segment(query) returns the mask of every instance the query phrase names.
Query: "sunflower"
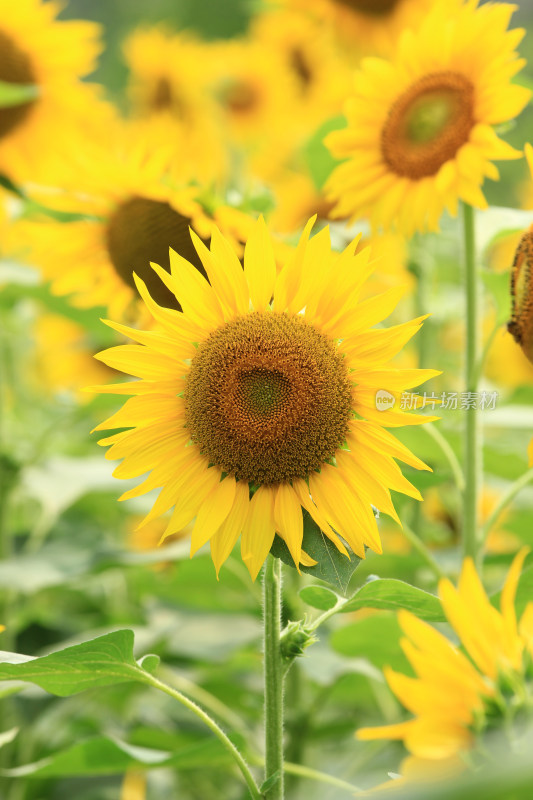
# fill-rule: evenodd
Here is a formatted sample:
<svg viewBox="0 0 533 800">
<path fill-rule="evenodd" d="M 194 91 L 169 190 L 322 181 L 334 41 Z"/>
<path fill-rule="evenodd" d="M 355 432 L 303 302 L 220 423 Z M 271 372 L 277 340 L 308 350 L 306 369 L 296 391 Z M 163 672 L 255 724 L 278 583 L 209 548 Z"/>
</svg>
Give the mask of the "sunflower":
<svg viewBox="0 0 533 800">
<path fill-rule="evenodd" d="M 13 84 L 21 84 L 35 87 L 35 96 L 17 105 L 0 108 L 0 171 L 4 171 L 17 180 L 36 177 L 36 169 L 41 173 L 48 151 L 60 152 L 62 145 L 76 126 L 80 127 L 84 116 L 85 104 L 95 91 L 92 87 L 80 83 L 79 79 L 93 70 L 100 47 L 98 26 L 88 21 L 59 21 L 55 18 L 62 7 L 59 3 L 36 0 L 23 0 L 13 3 L 8 0 L 0 0 L 0 81 Z"/>
<path fill-rule="evenodd" d="M 417 23 L 422 16 L 431 8 L 433 0 L 317 0 L 312 4 L 303 0 L 272 0 L 276 5 L 281 2 L 283 6 L 313 15 L 320 23 L 329 25 L 345 48 L 348 56 L 375 53 L 388 54 L 403 29 Z"/>
<path fill-rule="evenodd" d="M 58 314 L 42 313 L 37 318 L 34 325 L 34 337 L 35 341 L 34 364 L 30 374 L 37 379 L 40 385 L 39 390 L 44 386 L 46 390 L 52 393 L 74 393 L 79 402 L 87 401 L 87 393 L 82 391 L 89 381 L 100 381 L 110 379 L 112 373 L 102 365 L 95 362 L 87 338 L 86 331 L 74 321 Z"/>
<path fill-rule="evenodd" d="M 272 241 L 261 217 L 246 242 L 243 269 L 230 245 L 214 227 L 209 251 L 193 232 L 192 237 L 210 282 L 176 253 L 171 252 L 171 274 L 153 264 L 154 271 L 179 301 L 183 311 L 162 308 L 153 300 L 143 280 L 136 278 L 139 291 L 161 329 L 155 334 L 109 324 L 139 343 L 106 350 L 97 357 L 105 363 L 142 380 L 95 388 L 99 391 L 133 395 L 115 415 L 97 428 L 130 428 L 101 441 L 112 446 L 106 457 L 124 459 L 114 475 L 128 478 L 152 471 L 140 486 L 123 494 L 123 500 L 163 487 L 145 522 L 175 507 L 162 538 L 174 534 L 193 520 L 191 555 L 209 541 L 217 573 L 241 534 L 242 558 L 255 580 L 277 533 L 285 540 L 296 566 L 302 561 L 303 508 L 344 555 L 348 553 L 342 539 L 363 559 L 366 547 L 382 551 L 371 503 L 398 520 L 389 494 L 391 488 L 421 500 L 419 492 L 403 477 L 395 457 L 421 470 L 427 468 L 385 428 L 425 422 L 429 417 L 405 413 L 396 403 L 401 392 L 438 374 L 431 370 L 396 370 L 386 364 L 419 329 L 421 318 L 389 329 L 369 330 L 392 311 L 397 298 L 394 291 L 358 305 L 357 297 L 371 268 L 368 249 L 355 257 L 355 241 L 341 254 L 332 253 L 327 228 L 309 240 L 313 219 L 308 224 L 292 257 L 277 275 Z M 390 398 L 387 411 L 377 410 L 382 391 Z"/>
<path fill-rule="evenodd" d="M 515 594 L 528 548 L 523 548 L 514 559 L 501 594 L 500 612 L 491 604 L 470 558 L 465 560 L 457 589 L 445 578 L 439 584 L 439 594 L 446 617 L 459 638 L 463 650 L 453 644 L 443 634 L 405 610 L 397 615 L 405 637 L 400 643 L 415 673 L 413 678 L 386 668 L 385 675 L 391 689 L 403 705 L 416 716 L 412 719 L 385 727 L 360 729 L 356 735 L 362 740 L 395 739 L 402 740 L 411 755 L 402 764 L 403 781 L 413 778 L 439 779 L 466 768 L 465 753 L 470 753 L 471 761 L 482 754 L 483 735 L 487 728 L 530 712 L 532 696 L 530 660 L 533 656 L 533 603 L 528 604 L 518 623 L 515 611 Z"/>
<path fill-rule="evenodd" d="M 180 156 L 182 175 L 189 162 L 193 166 L 194 177 L 204 182 L 222 178 L 226 173 L 227 161 L 222 139 L 220 135 L 220 121 L 217 115 L 217 107 L 208 90 L 210 54 L 209 46 L 189 33 L 176 33 L 159 26 L 152 28 L 141 28 L 134 31 L 124 42 L 123 51 L 130 73 L 128 89 L 133 117 L 160 121 L 165 126 L 166 134 L 174 139 Z"/>
<path fill-rule="evenodd" d="M 327 28 L 307 15 L 288 10 L 273 10 L 256 16 L 252 21 L 250 37 L 265 45 L 284 62 L 286 72 L 295 81 L 297 89 L 292 113 L 285 121 L 286 126 L 299 126 L 303 137 L 308 138 L 310 132 L 330 117 L 341 114 L 344 100 L 350 90 L 352 82 L 351 69 Z"/>
<path fill-rule="evenodd" d="M 211 72 L 211 90 L 218 104 L 220 114 L 228 133 L 230 143 L 255 148 L 265 142 L 271 146 L 274 141 L 288 153 L 294 139 L 294 125 L 290 120 L 300 93 L 300 84 L 297 75 L 288 69 L 283 56 L 265 43 L 249 38 L 241 38 L 214 43 L 210 46 L 209 65 Z M 277 152 L 274 156 L 279 163 L 280 156 Z"/>
<path fill-rule="evenodd" d="M 481 189 L 485 177 L 497 180 L 500 174 L 491 160 L 519 158 L 521 154 L 499 138 L 492 126 L 513 119 L 528 103 L 530 91 L 510 81 L 525 63 L 514 50 L 524 35 L 523 29 L 507 30 L 514 7 L 508 4 L 492 3 L 478 7 L 478 0 L 463 3 L 438 1 L 418 29 L 403 32 L 394 60 L 364 59 L 356 76 L 355 93 L 346 104 L 347 128 L 328 134 L 326 142 L 334 156 L 346 160 L 335 168 L 326 186 L 328 198 L 336 201 L 335 216 L 343 217 L 369 216 L 373 225 L 387 227 L 394 224 L 408 234 L 428 228 L 436 231 L 444 208 L 455 216 L 459 199 L 478 208 L 485 208 L 487 204 Z"/>
<path fill-rule="evenodd" d="M 64 191 L 38 196 L 47 206 L 81 217 L 67 222 L 42 218 L 20 221 L 19 238 L 29 244 L 29 251 L 25 256 L 41 266 L 44 278 L 51 281 L 52 291 L 59 295 L 71 294 L 73 303 L 82 307 L 106 306 L 111 316 L 136 318 L 140 307 L 133 277 L 133 270 L 147 282 L 156 300 L 163 305 L 175 305 L 176 300 L 148 266 L 153 259 L 169 270 L 168 251 L 169 245 L 203 272 L 203 267 L 192 245 L 189 233 L 189 225 L 204 240 L 208 240 L 214 219 L 218 219 L 218 210 L 209 216 L 200 202 L 201 194 L 198 186 L 176 185 L 172 177 L 175 152 L 172 144 L 162 145 L 161 129 L 156 122 L 158 136 L 153 136 L 153 125 L 135 125 L 116 122 L 106 142 L 87 142 L 77 161 L 73 160 L 63 181 Z M 227 210 L 220 225 L 227 219 L 233 234 L 244 217 Z M 233 236 L 234 247 L 238 250 L 240 245 Z"/>
</svg>

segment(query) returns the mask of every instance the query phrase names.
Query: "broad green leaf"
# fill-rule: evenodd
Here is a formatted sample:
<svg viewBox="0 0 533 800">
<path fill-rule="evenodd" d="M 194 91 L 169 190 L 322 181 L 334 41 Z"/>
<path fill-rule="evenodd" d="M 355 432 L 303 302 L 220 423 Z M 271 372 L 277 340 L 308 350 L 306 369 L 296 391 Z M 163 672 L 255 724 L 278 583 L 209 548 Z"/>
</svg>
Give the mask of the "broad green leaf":
<svg viewBox="0 0 533 800">
<path fill-rule="evenodd" d="M 327 179 L 335 167 L 335 166 L 341 162 L 333 157 L 323 141 L 327 134 L 332 131 L 341 129 L 347 126 L 346 120 L 344 116 L 340 115 L 325 122 L 315 133 L 308 142 L 305 148 L 305 156 L 309 172 L 317 189 L 321 190 Z"/>
<path fill-rule="evenodd" d="M 375 666 L 380 669 L 388 665 L 405 672 L 411 672 L 409 665 L 401 650 L 399 643 L 402 633 L 397 619 L 397 615 L 391 612 L 382 612 L 360 619 L 334 631 L 330 638 L 330 643 L 334 650 L 342 655 L 357 658 L 366 658 Z"/>
<path fill-rule="evenodd" d="M 317 586 L 307 586 L 300 591 L 300 597 L 307 605 L 320 610 L 326 611 L 334 607 L 340 599 L 335 593 L 325 587 Z"/>
<path fill-rule="evenodd" d="M 350 558 L 342 554 L 328 538 L 321 531 L 308 514 L 304 510 L 304 529 L 302 549 L 318 563 L 310 567 L 300 566 L 301 571 L 306 573 L 331 585 L 345 597 L 350 580 L 361 559 L 356 556 L 345 543 L 347 549 L 350 554 Z M 276 535 L 270 552 L 285 563 L 294 568 L 294 563 L 287 546 L 282 538 Z"/>
<path fill-rule="evenodd" d="M 34 100 L 39 96 L 39 91 L 38 87 L 34 85 L 11 83 L 0 81 L 0 108 L 11 107 L 25 104 Z"/>
<path fill-rule="evenodd" d="M 148 677 L 134 659 L 133 653 L 134 633 L 130 630 L 119 630 L 78 645 L 72 646 L 42 657 L 33 658 L 14 653 L 0 652 L 0 680 L 14 680 L 34 683 L 52 694 L 60 696 L 69 696 L 91 688 L 131 681 L 147 682 Z"/>
<path fill-rule="evenodd" d="M 130 744 L 113 737 L 95 737 L 79 742 L 68 748 L 35 762 L 0 771 L 5 777 L 18 778 L 23 777 L 34 778 L 118 774 L 135 767 L 146 769 L 167 766 L 194 769 L 208 763 L 227 762 L 230 757 L 219 741 L 208 735 L 185 734 L 180 737 L 181 741 L 175 742 L 172 751 L 166 751 Z"/>
<path fill-rule="evenodd" d="M 343 612 L 355 611 L 364 608 L 368 608 L 392 610 L 407 609 L 417 616 L 425 620 L 438 621 L 444 621 L 445 617 L 439 600 L 436 596 L 402 581 L 394 579 L 378 579 L 369 582 L 359 589 L 353 597 L 339 610 Z"/>
</svg>

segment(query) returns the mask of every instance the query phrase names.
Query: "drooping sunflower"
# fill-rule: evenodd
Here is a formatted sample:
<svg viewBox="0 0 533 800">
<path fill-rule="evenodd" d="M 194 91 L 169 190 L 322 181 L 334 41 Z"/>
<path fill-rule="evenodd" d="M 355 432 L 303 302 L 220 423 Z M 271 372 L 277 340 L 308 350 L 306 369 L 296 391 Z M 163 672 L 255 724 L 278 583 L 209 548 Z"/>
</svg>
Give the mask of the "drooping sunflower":
<svg viewBox="0 0 533 800">
<path fill-rule="evenodd" d="M 203 272 L 203 268 L 190 239 L 189 226 L 204 240 L 208 241 L 214 220 L 218 220 L 238 250 L 238 240 L 244 241 L 245 231 L 239 236 L 237 230 L 245 217 L 222 207 L 211 216 L 200 203 L 201 191 L 197 186 L 176 183 L 175 152 L 172 140 L 165 142 L 158 122 L 156 137 L 152 126 L 114 122 L 115 126 L 107 132 L 107 141 L 89 141 L 64 173 L 63 190 L 37 196 L 45 205 L 81 217 L 67 222 L 43 217 L 21 221 L 19 237 L 30 248 L 25 257 L 39 264 L 54 293 L 71 296 L 72 302 L 81 307 L 105 306 L 112 317 L 136 319 L 140 308 L 133 278 L 134 271 L 146 281 L 155 299 L 163 305 L 176 305 L 175 297 L 154 274 L 148 264 L 154 259 L 169 271 L 168 250 L 170 246 Z"/>
<path fill-rule="evenodd" d="M 189 162 L 193 166 L 194 177 L 204 182 L 219 179 L 225 175 L 227 162 L 223 139 L 220 134 L 221 122 L 217 114 L 217 107 L 208 90 L 210 54 L 209 45 L 189 33 L 177 33 L 161 26 L 137 29 L 124 41 L 123 51 L 130 73 L 128 87 L 133 117 L 160 121 L 166 128 L 167 136 L 174 138 L 176 148 L 180 155 L 182 172 Z"/>
<path fill-rule="evenodd" d="M 284 539 L 297 566 L 302 560 L 303 508 L 343 554 L 348 554 L 342 539 L 362 558 L 367 546 L 380 553 L 381 545 L 371 504 L 397 519 L 389 492 L 390 488 L 420 499 L 420 493 L 405 479 L 394 458 L 421 469 L 428 468 L 386 429 L 429 420 L 400 410 L 399 394 L 437 374 L 431 370 L 400 370 L 386 365 L 421 326 L 421 318 L 387 329 L 370 329 L 392 311 L 398 297 L 392 292 L 358 304 L 359 291 L 372 268 L 368 250 L 354 256 L 355 241 L 342 254 L 332 253 L 327 228 L 309 240 L 313 219 L 309 222 L 293 255 L 278 274 L 272 244 L 265 222 L 260 217 L 246 242 L 243 268 L 229 243 L 214 228 L 209 251 L 195 233 L 191 233 L 209 280 L 171 250 L 171 274 L 153 264 L 154 271 L 176 297 L 184 310 L 164 309 L 155 302 L 142 279 L 136 278 L 139 291 L 159 326 L 157 334 L 110 324 L 138 343 L 111 348 L 98 356 L 104 363 L 141 379 L 135 382 L 99 387 L 97 391 L 133 395 L 123 407 L 97 429 L 129 428 L 100 442 L 112 445 L 106 457 L 123 460 L 114 473 L 117 478 L 150 474 L 138 487 L 123 494 L 123 500 L 162 487 L 146 522 L 174 508 L 163 536 L 172 535 L 193 520 L 191 555 L 209 541 L 217 573 L 241 534 L 242 557 L 254 580 L 270 549 L 276 532 Z M 379 410 L 381 396 L 387 397 L 387 410 Z"/>
<path fill-rule="evenodd" d="M 465 559 L 457 590 L 447 578 L 440 581 L 439 594 L 444 611 L 461 644 L 462 650 L 441 633 L 409 612 L 401 611 L 398 616 L 405 637 L 400 643 L 415 673 L 413 678 L 386 668 L 385 675 L 391 689 L 403 705 L 416 716 L 404 722 L 377 728 L 362 728 L 356 734 L 362 740 L 397 739 L 402 741 L 410 754 L 402 764 L 402 778 L 391 785 L 408 781 L 440 779 L 467 768 L 466 753 L 476 758 L 476 748 L 488 727 L 495 728 L 513 715 L 530 714 L 533 689 L 531 682 L 531 659 L 533 655 L 533 603 L 529 603 L 518 622 L 515 610 L 515 597 L 522 567 L 529 548 L 523 548 L 515 557 L 502 591 L 499 612 L 490 602 L 471 559 Z"/>
<path fill-rule="evenodd" d="M 368 216 L 374 225 L 386 228 L 394 224 L 408 234 L 418 230 L 437 229 L 444 208 L 455 216 L 459 199 L 479 208 L 486 208 L 486 202 L 481 188 L 486 176 L 497 181 L 499 174 L 492 160 L 519 158 L 521 154 L 498 137 L 493 126 L 511 120 L 519 114 L 530 98 L 529 90 L 510 82 L 525 63 L 514 50 L 525 33 L 522 29 L 507 30 L 514 6 L 495 2 L 478 7 L 478 0 L 437 1 L 418 29 L 404 31 L 393 60 L 364 59 L 356 76 L 355 92 L 346 105 L 347 128 L 330 133 L 325 141 L 335 157 L 347 159 L 335 168 L 327 184 L 327 197 L 336 201 L 335 216 L 353 218 Z"/>
<path fill-rule="evenodd" d="M 93 88 L 78 81 L 94 69 L 96 57 L 101 49 L 98 25 L 87 21 L 58 21 L 56 17 L 61 8 L 60 3 L 37 0 L 23 0 L 13 3 L 8 0 L 0 0 L 0 82 L 35 86 L 35 96 L 25 102 L 12 106 L 0 108 L 0 169 L 16 180 L 33 179 L 42 172 L 48 151 L 60 152 L 62 145 L 76 126 L 81 126 L 87 101 L 93 94 Z"/>
</svg>

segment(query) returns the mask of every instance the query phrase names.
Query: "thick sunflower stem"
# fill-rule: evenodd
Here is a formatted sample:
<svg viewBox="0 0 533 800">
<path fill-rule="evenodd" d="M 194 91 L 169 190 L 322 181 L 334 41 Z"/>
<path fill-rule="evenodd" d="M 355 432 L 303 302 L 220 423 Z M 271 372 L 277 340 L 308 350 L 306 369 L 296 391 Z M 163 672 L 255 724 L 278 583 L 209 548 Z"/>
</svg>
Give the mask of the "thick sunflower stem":
<svg viewBox="0 0 533 800">
<path fill-rule="evenodd" d="M 265 567 L 263 584 L 264 614 L 264 678 L 265 702 L 265 782 L 270 781 L 265 788 L 264 793 L 268 800 L 284 800 L 283 751 L 283 663 L 280 645 L 281 625 L 281 562 L 269 554 Z"/>
<path fill-rule="evenodd" d="M 465 411 L 465 448 L 464 452 L 465 468 L 464 508 L 463 523 L 463 555 L 472 557 L 478 567 L 481 553 L 481 534 L 479 522 L 479 496 L 482 479 L 482 437 L 480 419 L 477 408 L 478 372 L 478 364 L 480 356 L 480 321 L 478 311 L 479 289 L 479 276 L 475 253 L 475 234 L 474 211 L 470 205 L 463 204 L 464 255 L 465 261 L 466 317 L 466 390 L 471 401 Z"/>
</svg>

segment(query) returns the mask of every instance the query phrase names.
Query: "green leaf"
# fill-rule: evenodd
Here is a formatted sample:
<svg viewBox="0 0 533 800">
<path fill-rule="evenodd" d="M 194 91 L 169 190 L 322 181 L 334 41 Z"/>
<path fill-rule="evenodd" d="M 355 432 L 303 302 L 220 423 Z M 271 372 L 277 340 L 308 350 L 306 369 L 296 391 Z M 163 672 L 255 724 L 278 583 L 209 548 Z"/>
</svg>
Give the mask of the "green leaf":
<svg viewBox="0 0 533 800">
<path fill-rule="evenodd" d="M 323 141 L 327 134 L 335 130 L 339 130 L 345 128 L 347 124 L 345 117 L 340 115 L 327 121 L 319 128 L 308 142 L 304 150 L 304 154 L 310 174 L 317 189 L 321 190 L 328 177 L 336 166 L 341 162 L 333 157 Z"/>
<path fill-rule="evenodd" d="M 417 616 L 425 620 L 442 621 L 446 619 L 438 597 L 402 581 L 394 579 L 378 579 L 369 582 L 360 588 L 348 602 L 339 609 L 342 612 L 352 612 L 364 608 L 370 608 L 392 610 L 407 609 Z"/>
<path fill-rule="evenodd" d="M 145 769 L 169 766 L 193 769 L 214 761 L 228 761 L 229 757 L 220 742 L 210 736 L 190 734 L 180 736 L 181 741 L 175 743 L 171 752 L 130 744 L 113 737 L 94 737 L 80 742 L 38 761 L 10 769 L 1 770 L 0 774 L 11 778 L 25 777 L 34 778 L 118 774 L 135 767 Z"/>
<path fill-rule="evenodd" d="M 3 188 L 12 193 L 21 199 L 27 199 L 22 189 L 17 186 L 13 182 L 6 174 L 0 173 L 0 184 Z"/>
<path fill-rule="evenodd" d="M 399 643 L 402 633 L 397 619 L 397 615 L 391 612 L 382 612 L 356 621 L 342 628 L 335 630 L 330 637 L 330 643 L 334 650 L 344 656 L 367 659 L 380 670 L 387 665 L 404 672 L 411 674 L 412 670 L 402 652 Z"/>
<path fill-rule="evenodd" d="M 25 104 L 34 100 L 39 96 L 39 89 L 36 85 L 9 83 L 4 81 L 0 81 L 0 107 L 5 108 Z"/>
<path fill-rule="evenodd" d="M 69 696 L 91 688 L 121 683 L 127 681 L 148 682 L 148 677 L 133 657 L 134 633 L 130 630 L 120 630 L 39 658 L 33 658 L 15 653 L 0 652 L 0 680 L 15 680 L 34 683 L 52 694 L 60 696 Z"/>
<path fill-rule="evenodd" d="M 344 543 L 351 557 L 344 556 L 323 533 L 309 515 L 304 510 L 304 531 L 302 545 L 304 551 L 318 563 L 314 566 L 308 567 L 300 565 L 300 570 L 331 585 L 345 597 L 350 580 L 361 559 L 354 554 L 345 542 Z M 286 544 L 280 536 L 276 535 L 271 549 L 271 553 L 288 565 L 294 568 L 294 562 Z"/>
<path fill-rule="evenodd" d="M 259 789 L 260 793 L 265 795 L 279 782 L 280 776 L 280 770 L 278 770 L 274 773 L 267 779 L 262 783 Z"/>
<path fill-rule="evenodd" d="M 324 587 L 318 586 L 307 586 L 301 590 L 299 594 L 302 600 L 308 605 L 316 609 L 326 611 L 334 607 L 340 599 L 334 592 Z"/>
</svg>

